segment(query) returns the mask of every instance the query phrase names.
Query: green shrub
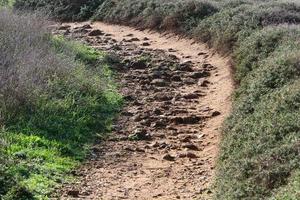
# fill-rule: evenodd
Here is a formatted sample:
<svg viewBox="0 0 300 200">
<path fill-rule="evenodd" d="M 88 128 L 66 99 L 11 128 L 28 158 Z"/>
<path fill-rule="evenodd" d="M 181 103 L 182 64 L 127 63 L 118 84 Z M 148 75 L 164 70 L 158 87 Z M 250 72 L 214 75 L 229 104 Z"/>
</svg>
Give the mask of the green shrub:
<svg viewBox="0 0 300 200">
<path fill-rule="evenodd" d="M 219 12 L 212 16 L 202 21 L 194 31 L 194 36 L 199 39 L 203 41 L 207 42 L 213 47 L 223 51 L 224 52 L 228 51 L 231 52 L 235 45 L 238 40 L 242 40 L 251 35 L 255 30 L 260 29 L 267 26 L 288 23 L 300 23 L 300 13 L 299 15 L 300 4 L 296 2 L 283 2 L 279 1 L 271 2 L 266 1 L 268 2 L 258 3 L 253 5 L 251 4 L 242 4 L 233 8 L 227 8 L 223 9 Z"/>
<path fill-rule="evenodd" d="M 72 169 L 85 157 L 88 145 L 97 137 L 105 137 L 109 131 L 112 120 L 121 105 L 121 98 L 116 89 L 113 79 L 113 75 L 103 53 L 77 43 L 67 41 L 59 37 L 52 37 L 49 33 L 44 22 L 40 16 L 28 14 L 24 15 L 18 15 L 6 10 L 0 10 L 0 75 L 1 79 L 0 90 L 1 99 L 0 103 L 1 121 L 2 132 L 0 134 L 1 141 L 0 146 L 0 199 L 47 199 L 57 184 L 63 183 L 70 180 L 68 172 Z"/>
<path fill-rule="evenodd" d="M 235 56 L 236 66 L 238 67 L 236 76 L 238 80 L 243 80 L 241 79 L 254 69 L 258 67 L 260 61 L 262 61 L 275 51 L 281 44 L 283 42 L 283 38 L 288 29 L 284 27 L 280 28 L 274 27 L 268 27 L 264 29 L 256 31 L 249 37 L 243 40 L 235 52 L 234 58 Z"/>
<path fill-rule="evenodd" d="M 217 12 L 217 8 L 213 4 L 206 1 L 197 1 L 193 0 L 185 1 L 172 1 L 162 2 L 158 0 L 144 1 L 135 0 L 133 1 L 125 0 L 118 4 L 111 0 L 107 0 L 98 8 L 93 18 L 95 20 L 103 20 L 115 23 L 121 23 L 129 25 L 137 25 L 142 27 L 140 28 L 153 28 L 158 29 L 178 31 L 182 33 L 190 30 L 202 19 Z"/>
<path fill-rule="evenodd" d="M 28 10 L 35 10 L 40 9 L 54 17 L 54 18 L 62 20 L 85 20 L 92 16 L 92 15 L 97 8 L 104 0 L 29 0 L 31 1 L 25 0 L 16 0 L 14 5 L 17 9 Z"/>
<path fill-rule="evenodd" d="M 299 138 L 299 122 L 300 89 L 299 75 L 300 77 L 299 58 L 300 52 L 296 49 L 283 49 L 270 57 L 244 79 L 240 87 L 237 92 L 239 95 L 236 99 L 233 114 L 228 120 L 221 146 L 221 153 L 219 163 L 219 172 L 217 182 L 218 199 L 222 197 L 224 199 L 238 199 L 242 198 L 257 199 L 261 199 L 271 195 L 271 191 L 285 184 L 292 171 L 298 169 L 297 161 L 298 157 L 297 155 Z"/>
</svg>

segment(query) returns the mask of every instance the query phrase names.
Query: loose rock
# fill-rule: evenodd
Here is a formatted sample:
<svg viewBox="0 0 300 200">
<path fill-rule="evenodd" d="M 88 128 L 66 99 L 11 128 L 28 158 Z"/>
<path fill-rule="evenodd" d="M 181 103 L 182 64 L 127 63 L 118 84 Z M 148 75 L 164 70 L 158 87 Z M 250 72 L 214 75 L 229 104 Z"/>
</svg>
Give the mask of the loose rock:
<svg viewBox="0 0 300 200">
<path fill-rule="evenodd" d="M 100 30 L 98 29 L 94 30 L 91 30 L 93 31 L 89 32 L 88 36 L 97 36 L 105 34 Z"/>
<path fill-rule="evenodd" d="M 163 156 L 163 159 L 169 161 L 175 161 L 175 156 L 169 155 L 171 154 L 167 154 Z"/>
<path fill-rule="evenodd" d="M 191 144 L 185 144 L 181 147 L 185 148 L 196 151 L 199 151 L 199 149 L 195 144 L 189 143 Z"/>
<path fill-rule="evenodd" d="M 67 193 L 68 196 L 71 196 L 75 198 L 78 198 L 80 193 L 78 190 L 69 190 Z"/>
<path fill-rule="evenodd" d="M 144 46 L 150 46 L 151 44 L 147 42 L 145 42 L 140 45 Z"/>
<path fill-rule="evenodd" d="M 188 116 L 184 117 L 177 117 L 173 118 L 173 122 L 176 124 L 194 124 L 198 123 L 201 119 L 201 117 L 195 116 Z"/>
<path fill-rule="evenodd" d="M 147 68 L 147 64 L 143 61 L 135 61 L 130 63 L 130 67 L 136 69 L 143 69 Z"/>
</svg>

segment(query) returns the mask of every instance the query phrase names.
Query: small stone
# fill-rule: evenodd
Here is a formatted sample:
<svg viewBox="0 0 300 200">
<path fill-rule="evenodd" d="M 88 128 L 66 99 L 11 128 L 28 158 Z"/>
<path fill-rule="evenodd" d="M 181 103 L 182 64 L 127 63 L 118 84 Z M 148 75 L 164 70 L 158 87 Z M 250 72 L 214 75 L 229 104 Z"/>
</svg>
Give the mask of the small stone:
<svg viewBox="0 0 300 200">
<path fill-rule="evenodd" d="M 159 147 L 160 144 L 156 141 L 157 142 L 152 143 L 150 146 L 155 148 Z"/>
<path fill-rule="evenodd" d="M 151 84 L 152 84 L 158 87 L 165 87 L 167 85 L 165 81 L 166 80 L 160 79 L 156 79 L 152 80 Z"/>
<path fill-rule="evenodd" d="M 186 144 L 181 147 L 186 148 L 191 150 L 198 151 L 199 151 L 199 148 L 195 145 L 191 143 L 190 144 Z"/>
<path fill-rule="evenodd" d="M 140 45 L 144 46 L 150 46 L 150 43 L 146 42 L 145 42 Z"/>
<path fill-rule="evenodd" d="M 181 153 L 177 155 L 179 156 L 177 157 L 181 158 L 185 158 L 186 157 L 186 153 Z"/>
<path fill-rule="evenodd" d="M 147 130 L 145 129 L 138 128 L 134 130 L 133 134 L 129 135 L 128 138 L 132 140 L 149 140 L 151 139 L 151 135 L 147 133 Z"/>
<path fill-rule="evenodd" d="M 176 124 L 195 124 L 199 123 L 199 122 L 201 119 L 201 117 L 195 116 L 187 116 L 185 117 L 175 117 L 173 118 L 173 122 Z"/>
<path fill-rule="evenodd" d="M 178 57 L 175 55 L 170 54 L 169 57 L 170 59 L 174 60 L 178 60 Z"/>
<path fill-rule="evenodd" d="M 190 136 L 186 136 L 179 141 L 186 143 L 191 141 L 192 137 Z"/>
<path fill-rule="evenodd" d="M 124 148 L 124 150 L 133 152 L 134 150 L 132 147 L 128 146 Z"/>
<path fill-rule="evenodd" d="M 200 85 L 202 87 L 208 87 L 208 83 L 209 85 L 210 83 L 208 80 L 202 79 L 200 81 L 199 79 L 198 85 Z"/>
<path fill-rule="evenodd" d="M 130 95 L 127 95 L 122 98 L 126 101 L 134 101 L 136 98 L 134 96 Z"/>
<path fill-rule="evenodd" d="M 215 111 L 212 113 L 212 117 L 215 117 L 220 115 L 222 114 L 218 111 Z"/>
<path fill-rule="evenodd" d="M 184 63 L 182 64 L 180 64 L 177 68 L 177 70 L 188 72 L 193 72 L 194 71 L 192 67 L 191 68 L 190 64 Z"/>
<path fill-rule="evenodd" d="M 184 78 L 184 83 L 188 85 L 192 85 L 197 83 L 197 80 L 192 78 L 186 78 L 185 80 Z"/>
<path fill-rule="evenodd" d="M 183 96 L 185 99 L 198 99 L 200 95 L 195 93 L 189 93 L 191 94 L 187 94 Z"/>
<path fill-rule="evenodd" d="M 103 35 L 103 32 L 101 30 L 97 29 L 96 30 L 92 30 L 88 35 L 89 36 L 96 36 Z"/>
<path fill-rule="evenodd" d="M 156 94 L 155 93 L 154 99 L 157 101 L 169 101 L 173 99 L 173 95 L 171 94 L 161 92 Z"/>
<path fill-rule="evenodd" d="M 180 76 L 176 75 L 174 76 L 172 76 L 171 81 L 177 82 L 181 82 L 182 80 Z"/>
<path fill-rule="evenodd" d="M 67 193 L 68 196 L 71 196 L 75 198 L 79 197 L 80 192 L 77 190 L 69 190 Z"/>
<path fill-rule="evenodd" d="M 200 71 L 202 72 L 197 72 L 193 73 L 190 77 L 195 79 L 204 78 L 202 77 L 207 77 L 211 74 L 210 73 L 205 71 Z"/>
<path fill-rule="evenodd" d="M 135 42 L 139 41 L 141 40 L 137 38 L 133 38 L 128 41 Z"/>
<path fill-rule="evenodd" d="M 82 27 L 79 28 L 84 29 L 92 29 L 92 28 L 89 24 L 85 24 L 87 25 L 83 25 Z"/>
<path fill-rule="evenodd" d="M 177 52 L 177 50 L 170 48 L 167 50 L 170 52 Z"/>
<path fill-rule="evenodd" d="M 214 67 L 210 64 L 208 63 L 204 63 L 206 64 L 203 64 L 203 68 L 206 69 L 212 69 Z"/>
<path fill-rule="evenodd" d="M 124 116 L 130 116 L 128 117 L 133 116 L 134 116 L 134 113 L 133 113 L 129 111 L 124 111 L 120 114 Z"/>
<path fill-rule="evenodd" d="M 171 154 L 167 154 L 163 156 L 163 159 L 169 161 L 175 161 L 175 156 L 169 155 Z"/>
<path fill-rule="evenodd" d="M 143 61 L 134 61 L 136 62 L 131 62 L 130 65 L 131 68 L 138 69 L 143 69 L 147 68 L 147 64 Z"/>
<path fill-rule="evenodd" d="M 199 157 L 195 154 L 190 152 L 187 152 L 186 155 L 187 159 L 188 158 L 194 159 Z"/>
<path fill-rule="evenodd" d="M 153 112 L 153 113 L 157 115 L 161 115 L 162 113 L 162 111 L 160 109 L 156 108 L 155 108 Z"/>
<path fill-rule="evenodd" d="M 142 115 L 138 114 L 140 115 L 136 115 L 133 119 L 134 122 L 138 122 L 142 121 L 143 118 Z"/>
<path fill-rule="evenodd" d="M 151 121 L 148 119 L 144 119 L 139 123 L 143 126 L 150 127 L 151 125 Z"/>
<path fill-rule="evenodd" d="M 145 153 L 145 150 L 141 148 L 137 147 L 135 150 L 136 152 Z"/>
<path fill-rule="evenodd" d="M 161 119 L 162 120 L 156 121 L 156 122 L 152 124 L 152 127 L 160 129 L 161 128 L 165 128 L 166 127 L 166 123 Z"/>
</svg>

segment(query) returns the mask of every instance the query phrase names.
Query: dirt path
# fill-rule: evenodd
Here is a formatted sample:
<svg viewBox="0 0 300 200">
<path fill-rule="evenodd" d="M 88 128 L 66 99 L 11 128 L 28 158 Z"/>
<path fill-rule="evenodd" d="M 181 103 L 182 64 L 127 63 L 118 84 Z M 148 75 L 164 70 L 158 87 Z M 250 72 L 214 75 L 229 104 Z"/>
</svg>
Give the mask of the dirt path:
<svg viewBox="0 0 300 200">
<path fill-rule="evenodd" d="M 233 90 L 233 83 L 231 79 L 228 59 L 220 56 L 209 50 L 206 46 L 187 39 L 181 39 L 176 36 L 136 30 L 128 27 L 112 25 L 97 22 L 87 26 L 82 26 L 88 23 L 63 24 L 59 29 L 58 33 L 83 41 L 96 48 L 117 53 L 123 59 L 123 64 L 117 68 L 120 91 L 127 101 L 124 109 L 115 123 L 112 137 L 107 142 L 93 146 L 91 158 L 76 173 L 79 177 L 79 183 L 72 185 L 67 185 L 63 190 L 61 199 L 71 199 L 75 198 L 84 199 L 115 200 L 119 199 L 142 200 L 161 199 L 165 200 L 182 199 L 209 199 L 211 195 L 210 185 L 213 179 L 215 162 L 217 155 L 221 124 L 230 111 L 230 96 Z"/>
</svg>

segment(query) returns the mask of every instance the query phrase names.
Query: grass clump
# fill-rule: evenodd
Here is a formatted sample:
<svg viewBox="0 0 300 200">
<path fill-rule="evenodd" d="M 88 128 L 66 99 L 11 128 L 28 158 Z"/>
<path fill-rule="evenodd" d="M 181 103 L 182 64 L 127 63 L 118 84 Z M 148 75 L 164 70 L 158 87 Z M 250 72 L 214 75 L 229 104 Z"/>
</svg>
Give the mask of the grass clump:
<svg viewBox="0 0 300 200">
<path fill-rule="evenodd" d="M 0 106 L 1 115 L 0 150 L 1 163 L 0 168 L 0 199 L 47 199 L 50 193 L 56 185 L 71 179 L 68 172 L 76 166 L 86 155 L 88 145 L 98 137 L 104 137 L 110 129 L 111 121 L 121 105 L 121 98 L 116 89 L 108 63 L 104 60 L 105 54 L 77 43 L 67 41 L 59 37 L 52 37 L 49 33 L 46 22 L 39 16 L 30 14 L 18 15 L 3 9 L 0 12 L 0 66 L 1 74 L 0 93 L 1 97 Z"/>
</svg>

